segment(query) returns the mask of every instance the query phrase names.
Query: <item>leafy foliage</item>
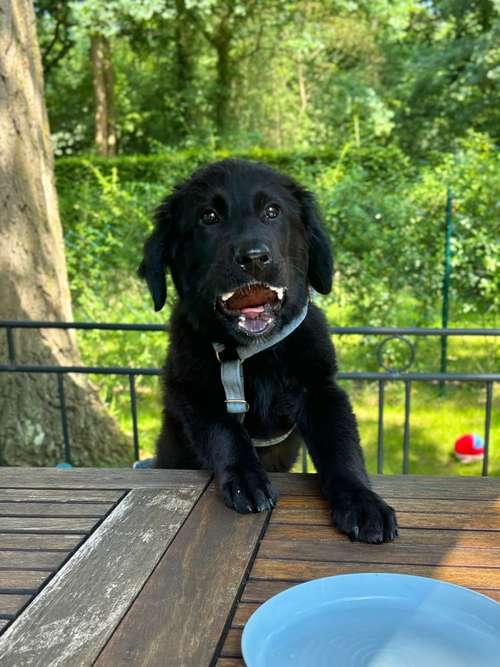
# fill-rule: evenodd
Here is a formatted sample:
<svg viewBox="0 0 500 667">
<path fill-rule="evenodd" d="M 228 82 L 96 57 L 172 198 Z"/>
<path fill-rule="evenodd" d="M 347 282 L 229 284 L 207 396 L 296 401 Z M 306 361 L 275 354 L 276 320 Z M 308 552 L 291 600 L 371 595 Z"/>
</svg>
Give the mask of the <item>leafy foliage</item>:
<svg viewBox="0 0 500 667">
<path fill-rule="evenodd" d="M 356 149 L 346 145 L 341 153 L 291 153 L 253 150 L 236 154 L 251 159 L 259 159 L 288 173 L 317 193 L 336 254 L 336 282 L 331 315 L 354 324 L 389 325 L 414 325 L 434 323 L 437 314 L 442 276 L 446 188 L 449 183 L 455 192 L 452 292 L 452 315 L 456 320 L 470 313 L 499 312 L 499 252 L 497 220 L 500 197 L 500 161 L 490 141 L 482 135 L 470 134 L 462 143 L 458 154 L 444 154 L 436 164 L 415 169 L 400 151 L 394 148 Z M 74 158 L 58 159 L 56 171 L 66 238 L 71 287 L 81 317 L 99 319 L 99 304 L 119 319 L 149 319 L 152 315 L 145 289 L 136 282 L 135 271 L 154 208 L 177 181 L 189 175 L 200 162 L 225 157 L 227 153 L 186 151 L 176 154 L 117 158 L 113 160 Z M 126 292 L 127 311 L 121 304 Z"/>
<path fill-rule="evenodd" d="M 347 139 L 359 146 L 376 141 L 398 143 L 408 155 L 427 160 L 432 150 L 451 151 L 471 128 L 497 140 L 500 123 L 500 18 L 497 4 L 489 0 L 399 0 L 307 2 L 303 0 L 202 0 L 149 0 L 139 3 L 128 0 L 81 0 L 65 3 L 54 0 L 37 0 L 40 38 L 45 51 L 54 40 L 62 55 L 50 72 L 47 89 L 51 123 L 60 153 L 92 151 L 92 93 L 89 57 L 89 36 L 95 30 L 112 39 L 121 152 L 154 152 L 160 147 L 179 148 L 216 145 L 240 149 L 255 145 L 299 150 L 341 146 Z"/>
</svg>

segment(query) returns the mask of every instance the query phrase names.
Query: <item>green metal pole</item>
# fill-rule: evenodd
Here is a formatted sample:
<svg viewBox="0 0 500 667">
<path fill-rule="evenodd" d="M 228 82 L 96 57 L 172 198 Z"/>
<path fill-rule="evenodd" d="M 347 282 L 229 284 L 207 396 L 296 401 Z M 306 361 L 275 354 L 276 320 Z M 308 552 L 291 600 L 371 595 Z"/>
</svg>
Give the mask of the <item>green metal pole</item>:
<svg viewBox="0 0 500 667">
<path fill-rule="evenodd" d="M 443 284 L 442 291 L 443 300 L 442 309 L 442 328 L 445 329 L 448 327 L 449 315 L 449 290 L 451 274 L 451 242 L 453 230 L 452 227 L 452 190 L 448 186 L 447 196 L 445 230 L 444 268 Z M 447 335 L 441 336 L 441 354 L 440 373 L 446 373 L 447 369 Z M 441 390 L 445 387 L 441 382 Z"/>
</svg>

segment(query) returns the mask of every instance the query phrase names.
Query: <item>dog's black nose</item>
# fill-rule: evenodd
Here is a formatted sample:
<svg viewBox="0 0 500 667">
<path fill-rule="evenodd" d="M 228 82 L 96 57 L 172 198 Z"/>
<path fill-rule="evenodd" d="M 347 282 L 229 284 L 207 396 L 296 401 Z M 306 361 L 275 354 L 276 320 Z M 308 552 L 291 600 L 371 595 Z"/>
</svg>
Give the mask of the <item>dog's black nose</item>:
<svg viewBox="0 0 500 667">
<path fill-rule="evenodd" d="M 267 245 L 263 243 L 253 244 L 244 247 L 240 247 L 236 254 L 236 262 L 246 271 L 251 272 L 260 271 L 271 265 L 272 261 L 271 251 Z"/>
</svg>

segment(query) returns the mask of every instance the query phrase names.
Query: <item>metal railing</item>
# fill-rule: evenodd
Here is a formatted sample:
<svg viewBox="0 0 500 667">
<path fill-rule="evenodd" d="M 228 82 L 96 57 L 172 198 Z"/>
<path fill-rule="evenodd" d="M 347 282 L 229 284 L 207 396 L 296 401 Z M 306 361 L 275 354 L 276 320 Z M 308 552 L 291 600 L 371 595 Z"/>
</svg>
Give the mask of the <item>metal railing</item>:
<svg viewBox="0 0 500 667">
<path fill-rule="evenodd" d="M 331 327 L 331 334 L 342 335 L 384 336 L 383 340 L 377 346 L 378 365 L 384 370 L 372 372 L 364 371 L 340 372 L 337 377 L 341 380 L 372 381 L 378 382 L 378 425 L 377 448 L 377 472 L 383 475 L 384 457 L 384 401 L 386 384 L 393 381 L 404 382 L 405 397 L 404 406 L 403 450 L 402 473 L 409 474 L 411 393 L 412 382 L 449 382 L 482 383 L 485 389 L 484 451 L 482 475 L 488 476 L 491 422 L 494 383 L 500 381 L 500 373 L 474 373 L 408 372 L 415 359 L 415 345 L 407 336 L 427 337 L 432 336 L 443 338 L 458 336 L 473 337 L 477 336 L 500 337 L 500 329 L 469 328 L 415 328 Z M 65 462 L 71 463 L 71 447 L 65 399 L 64 376 L 69 373 L 128 376 L 131 414 L 133 431 L 134 455 L 139 460 L 139 431 L 137 407 L 136 376 L 161 376 L 161 368 L 106 366 L 67 366 L 18 364 L 13 334 L 15 329 L 66 329 L 150 332 L 168 332 L 168 326 L 149 324 L 79 323 L 35 321 L 20 321 L 0 320 L 0 328 L 6 332 L 8 363 L 0 363 L 0 372 L 15 373 L 47 373 L 56 375 L 60 407 Z M 391 368 L 384 364 L 383 351 L 386 344 L 395 338 L 407 344 L 410 353 L 409 360 L 403 367 Z M 307 473 L 307 456 L 303 450 L 303 470 Z"/>
</svg>

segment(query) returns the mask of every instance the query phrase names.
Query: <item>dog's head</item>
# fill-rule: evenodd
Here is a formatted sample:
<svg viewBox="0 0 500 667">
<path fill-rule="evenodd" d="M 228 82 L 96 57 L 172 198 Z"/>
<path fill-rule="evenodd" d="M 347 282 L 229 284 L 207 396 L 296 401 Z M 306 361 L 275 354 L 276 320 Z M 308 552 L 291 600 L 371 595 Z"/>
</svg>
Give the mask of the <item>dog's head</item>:
<svg viewBox="0 0 500 667">
<path fill-rule="evenodd" d="M 146 279 L 157 311 L 163 307 L 166 299 L 165 270 L 169 268 L 183 307 L 193 324 L 215 337 L 230 337 L 243 344 L 253 337 L 264 335 L 285 325 L 301 311 L 307 301 L 309 285 L 322 294 L 330 292 L 332 279 L 332 257 L 328 239 L 321 226 L 319 213 L 313 196 L 291 179 L 261 164 L 231 159 L 212 164 L 195 172 L 191 178 L 175 187 L 173 193 L 165 199 L 157 211 L 154 231 L 145 243 L 144 256 L 138 274 Z"/>
</svg>

